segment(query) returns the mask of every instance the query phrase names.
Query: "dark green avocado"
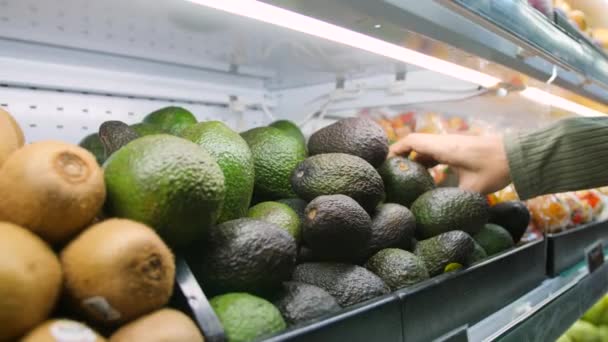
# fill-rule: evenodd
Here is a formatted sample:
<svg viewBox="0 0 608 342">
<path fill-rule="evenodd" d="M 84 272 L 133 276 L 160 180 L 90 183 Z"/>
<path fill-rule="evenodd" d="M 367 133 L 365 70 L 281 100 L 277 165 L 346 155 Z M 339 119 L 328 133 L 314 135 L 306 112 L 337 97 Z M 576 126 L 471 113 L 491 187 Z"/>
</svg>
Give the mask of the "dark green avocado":
<svg viewBox="0 0 608 342">
<path fill-rule="evenodd" d="M 471 234 L 475 234 L 488 222 L 489 214 L 488 205 L 484 197 L 477 193 L 463 190 L 456 188 L 438 188 L 425 193 L 416 200 L 411 207 L 412 212 L 416 218 L 416 235 L 418 239 L 426 239 L 453 230 L 461 230 Z"/>
<path fill-rule="evenodd" d="M 530 212 L 524 203 L 519 201 L 509 201 L 496 204 L 495 206 L 490 207 L 489 214 L 490 212 L 490 222 L 498 225 L 506 229 L 511 235 L 515 243 L 519 242 L 527 229 L 530 221 Z"/>
<path fill-rule="evenodd" d="M 99 128 L 99 137 L 104 149 L 105 155 L 105 159 L 107 159 L 116 151 L 130 142 L 138 138 L 139 136 L 130 126 L 123 122 L 114 120 L 112 121 L 107 121 L 102 123 Z"/>
<path fill-rule="evenodd" d="M 499 253 L 514 246 L 513 238 L 512 237 L 507 230 L 502 227 L 495 224 L 486 224 L 480 231 L 473 236 L 474 240 L 484 249 L 489 256 Z"/>
<path fill-rule="evenodd" d="M 383 249 L 391 247 L 400 247 L 404 241 L 409 241 L 414 236 L 416 225 L 415 218 L 411 212 L 405 207 L 401 205 L 393 203 L 386 203 L 380 205 L 376 208 L 373 217 L 372 215 L 371 238 L 368 246 L 367 255 L 368 257 Z"/>
<path fill-rule="evenodd" d="M 94 133 L 89 135 L 84 138 L 79 142 L 79 146 L 86 149 L 94 155 L 99 165 L 103 165 L 105 161 L 105 150 L 103 145 L 99 137 L 98 133 Z"/>
<path fill-rule="evenodd" d="M 389 293 L 390 289 L 380 278 L 368 270 L 362 267 L 354 265 L 341 263 L 305 263 L 297 266 L 293 274 L 293 280 L 317 286 L 325 290 L 336 299 L 341 306 L 344 307 L 351 305 Z"/>
<path fill-rule="evenodd" d="M 314 155 L 330 153 L 344 153 L 354 155 L 360 157 L 368 162 L 374 167 L 378 167 L 383 163 L 387 156 L 388 152 L 388 140 L 385 132 L 377 123 L 370 119 L 366 118 L 345 118 L 319 130 L 310 136 L 308 144 L 308 148 L 310 155 Z"/>
<path fill-rule="evenodd" d="M 341 308 L 335 298 L 322 288 L 313 285 L 297 282 L 283 282 L 283 288 L 276 297 L 274 304 L 279 310 L 286 321 L 289 325 L 300 323 L 331 313 L 338 312 Z"/>
<path fill-rule="evenodd" d="M 212 294 L 231 292 L 246 292 L 263 295 L 271 293 L 280 288 L 282 282 L 289 280 L 295 266 L 296 256 L 296 243 L 292 236 L 284 230 L 274 224 L 259 220 L 245 218 L 225 222 L 212 228 L 206 242 L 201 246 L 193 246 L 187 257 L 195 275 L 202 283 L 206 291 Z"/>
<path fill-rule="evenodd" d="M 474 249 L 472 253 L 468 256 L 464 264 L 468 266 L 487 258 L 487 254 L 485 250 L 475 241 L 474 244 Z"/>
<path fill-rule="evenodd" d="M 348 196 L 357 201 L 367 212 L 371 213 L 384 197 L 384 187 L 381 177 L 371 165 L 359 157 L 341 153 L 331 153 L 318 155 L 307 158 L 296 167 L 292 174 L 291 179 L 292 188 L 300 198 L 310 201 L 319 196 L 340 194 Z"/>
<path fill-rule="evenodd" d="M 287 198 L 289 199 L 285 199 L 277 200 L 277 202 L 282 203 L 287 205 L 293 210 L 294 210 L 299 217 L 301 222 L 304 222 L 305 216 L 305 209 L 308 203 L 308 202 L 305 201 L 299 198 Z"/>
<path fill-rule="evenodd" d="M 398 289 L 413 285 L 429 278 L 429 274 L 423 261 L 417 256 L 410 252 L 395 248 L 388 248 L 380 251 L 371 257 L 367 262 L 365 267 L 372 272 L 377 275 L 394 291 Z"/>
<path fill-rule="evenodd" d="M 269 126 L 279 129 L 286 133 L 288 135 L 296 139 L 306 148 L 306 141 L 305 137 L 300 129 L 294 122 L 287 120 L 279 120 L 270 124 Z"/>
<path fill-rule="evenodd" d="M 382 164 L 378 171 L 384 182 L 386 193 L 386 201 L 403 205 L 409 208 L 418 197 L 426 192 L 435 188 L 434 180 L 425 167 L 415 162 L 403 157 L 396 156 L 388 159 Z"/>
<path fill-rule="evenodd" d="M 368 214 L 356 201 L 345 195 L 318 196 L 306 206 L 305 219 L 303 226 L 303 236 L 305 244 L 315 252 L 321 255 L 334 257 L 338 260 L 354 260 L 362 254 L 368 245 L 371 235 L 371 220 Z"/>
<path fill-rule="evenodd" d="M 467 256 L 474 252 L 474 240 L 470 235 L 462 231 L 450 231 L 425 240 L 419 241 L 416 245 L 414 253 L 423 260 L 431 277 L 443 273 L 447 264 L 457 263 L 462 265 L 466 265 Z"/>
</svg>

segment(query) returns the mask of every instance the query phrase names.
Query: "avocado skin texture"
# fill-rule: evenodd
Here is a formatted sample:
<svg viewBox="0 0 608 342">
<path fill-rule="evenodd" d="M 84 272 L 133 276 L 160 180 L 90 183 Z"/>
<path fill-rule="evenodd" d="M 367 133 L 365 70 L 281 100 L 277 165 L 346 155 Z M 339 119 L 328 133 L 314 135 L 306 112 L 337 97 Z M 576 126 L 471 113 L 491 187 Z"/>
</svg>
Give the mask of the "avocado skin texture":
<svg viewBox="0 0 608 342">
<path fill-rule="evenodd" d="M 390 287 L 392 291 L 416 284 L 429 278 L 429 274 L 423 261 L 417 256 L 410 252 L 395 248 L 388 248 L 380 251 L 371 257 L 367 262 L 365 267 L 372 272 L 377 275 Z"/>
<path fill-rule="evenodd" d="M 527 229 L 530 221 L 530 212 L 524 203 L 519 201 L 511 201 L 499 203 L 492 207 L 490 207 L 490 217 L 489 222 L 496 224 L 506 229 L 511 235 L 515 243 L 519 242 Z"/>
<path fill-rule="evenodd" d="M 261 220 L 275 224 L 286 230 L 296 240 L 296 244 L 300 242 L 301 236 L 301 221 L 295 211 L 285 204 L 271 201 L 268 201 L 257 204 L 249 209 L 247 213 L 248 217 Z"/>
<path fill-rule="evenodd" d="M 386 201 L 400 204 L 409 208 L 418 197 L 426 192 L 435 188 L 434 180 L 425 167 L 415 162 L 403 157 L 396 156 L 387 159 L 378 169 L 378 171 L 383 180 L 386 191 Z"/>
<path fill-rule="evenodd" d="M 94 133 L 84 137 L 79 143 L 78 145 L 92 153 L 95 157 L 99 165 L 103 165 L 106 159 L 105 154 L 105 150 L 103 145 L 99 137 L 98 133 Z"/>
<path fill-rule="evenodd" d="M 307 201 L 311 201 L 319 196 L 326 195 L 342 194 L 350 197 L 357 201 L 367 212 L 371 213 L 384 197 L 384 186 L 381 178 L 375 169 L 364 160 L 358 157 L 341 153 L 330 153 L 317 155 L 307 158 L 296 167 L 292 174 L 291 179 L 292 188 L 299 197 Z"/>
<path fill-rule="evenodd" d="M 287 198 L 289 199 L 285 199 L 277 200 L 277 202 L 282 203 L 287 205 L 293 210 L 294 210 L 299 217 L 301 222 L 303 223 L 305 219 L 305 209 L 308 204 L 309 203 L 299 198 Z"/>
<path fill-rule="evenodd" d="M 277 307 L 288 324 L 291 325 L 307 321 L 318 317 L 324 315 L 338 311 L 341 309 L 335 298 L 326 291 L 319 287 L 313 285 L 297 282 L 283 282 L 283 288 L 276 297 L 273 303 Z"/>
<path fill-rule="evenodd" d="M 423 260 L 431 277 L 443 273 L 446 266 L 451 263 L 457 263 L 465 265 L 467 256 L 473 252 L 474 248 L 474 241 L 472 237 L 465 232 L 461 231 L 450 231 L 422 241 L 418 241 L 415 248 L 414 253 Z"/>
<path fill-rule="evenodd" d="M 225 222 L 212 228 L 206 242 L 201 246 L 193 246 L 187 256 L 196 278 L 200 279 L 206 291 L 214 294 L 230 292 L 244 292 L 265 295 L 279 288 L 283 281 L 289 280 L 295 266 L 296 254 L 296 243 L 292 236 L 283 229 L 271 223 L 253 219 L 245 218 Z"/>
<path fill-rule="evenodd" d="M 293 280 L 317 286 L 325 290 L 336 299 L 341 306 L 344 307 L 358 303 L 379 296 L 389 293 L 390 289 L 379 277 L 362 267 L 354 265 L 341 263 L 305 263 L 297 266 L 293 274 Z"/>
<path fill-rule="evenodd" d="M 485 250 L 475 241 L 474 244 L 474 249 L 472 253 L 467 256 L 465 263 L 467 266 L 475 263 L 487 258 L 488 256 Z"/>
<path fill-rule="evenodd" d="M 307 157 L 307 152 L 302 144 L 279 129 L 272 127 L 258 127 L 240 134 L 248 144 L 252 154 L 254 162 L 254 172 L 255 176 L 254 193 L 257 201 L 274 200 L 285 198 L 297 197 L 292 188 L 290 180 L 293 171 L 299 163 Z"/>
<path fill-rule="evenodd" d="M 188 127 L 197 123 L 196 117 L 190 112 L 184 108 L 175 106 L 169 106 L 157 110 L 144 117 L 143 122 L 157 126 L 160 129 L 167 133 L 175 135 L 180 135 L 183 130 Z"/>
<path fill-rule="evenodd" d="M 391 247 L 402 247 L 406 241 L 409 248 L 409 242 L 414 236 L 416 225 L 415 217 L 407 208 L 401 205 L 393 203 L 386 203 L 378 206 L 375 211 L 372 217 L 371 236 L 368 246 L 367 255 L 368 257 L 383 249 Z"/>
<path fill-rule="evenodd" d="M 194 142 L 213 156 L 222 170 L 225 179 L 226 193 L 224 204 L 218 221 L 219 223 L 246 216 L 252 196 L 254 184 L 254 169 L 253 158 L 249 147 L 240 135 L 221 122 L 217 121 L 209 121 L 195 124 L 182 131 L 182 137 Z"/>
<path fill-rule="evenodd" d="M 419 239 L 426 239 L 451 230 L 462 230 L 470 234 L 475 234 L 488 222 L 489 214 L 488 205 L 484 197 L 477 193 L 463 190 L 456 188 L 438 188 L 427 192 L 418 198 L 411 207 L 412 212 L 416 218 L 416 237 Z"/>
<path fill-rule="evenodd" d="M 296 139 L 306 148 L 306 139 L 300 129 L 296 124 L 291 121 L 287 120 L 279 120 L 270 124 L 269 126 L 279 129 L 286 133 L 288 135 Z"/>
<path fill-rule="evenodd" d="M 308 148 L 310 155 L 314 155 L 330 153 L 344 153 L 354 155 L 362 158 L 367 161 L 374 167 L 380 166 L 386 158 L 388 153 L 388 140 L 385 132 L 377 123 L 370 119 L 364 118 L 346 118 L 338 121 L 319 130 L 310 136 L 308 143 Z"/>
<path fill-rule="evenodd" d="M 158 134 L 162 134 L 165 132 L 157 126 L 152 124 L 141 122 L 143 123 L 139 123 L 131 125 L 131 128 L 141 137 L 149 135 Z"/>
<path fill-rule="evenodd" d="M 502 227 L 495 224 L 486 224 L 480 231 L 473 236 L 474 240 L 484 249 L 489 256 L 499 253 L 514 246 L 513 238 L 512 237 L 507 230 Z"/>
<path fill-rule="evenodd" d="M 318 253 L 325 256 L 332 256 L 341 260 L 348 260 L 357 258 L 365 249 L 371 236 L 371 220 L 368 214 L 356 201 L 345 195 L 318 196 L 306 206 L 305 219 L 303 227 L 303 237 L 306 245 L 312 249 L 314 253 Z"/>
</svg>

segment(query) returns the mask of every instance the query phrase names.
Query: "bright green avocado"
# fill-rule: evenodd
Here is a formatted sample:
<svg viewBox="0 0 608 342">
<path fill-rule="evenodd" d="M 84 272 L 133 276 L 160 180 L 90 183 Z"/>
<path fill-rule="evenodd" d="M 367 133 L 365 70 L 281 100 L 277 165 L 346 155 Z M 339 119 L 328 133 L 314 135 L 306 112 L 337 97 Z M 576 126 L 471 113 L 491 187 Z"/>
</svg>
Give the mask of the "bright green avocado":
<svg viewBox="0 0 608 342">
<path fill-rule="evenodd" d="M 175 135 L 179 135 L 184 129 L 197 123 L 196 117 L 190 112 L 182 107 L 171 106 L 169 107 L 162 108 L 147 115 L 143 120 L 143 122 L 157 126 L 158 128 L 167 133 Z"/>
</svg>

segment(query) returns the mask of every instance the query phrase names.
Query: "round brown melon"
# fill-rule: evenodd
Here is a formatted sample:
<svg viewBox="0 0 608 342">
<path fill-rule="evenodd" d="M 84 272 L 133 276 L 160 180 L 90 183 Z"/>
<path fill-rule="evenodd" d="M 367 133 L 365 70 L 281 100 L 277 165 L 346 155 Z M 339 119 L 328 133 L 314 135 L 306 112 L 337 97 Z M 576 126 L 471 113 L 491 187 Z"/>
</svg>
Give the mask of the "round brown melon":
<svg viewBox="0 0 608 342">
<path fill-rule="evenodd" d="M 28 145 L 13 153 L 5 162 L 0 171 L 0 220 L 15 223 L 31 230 L 51 244 L 61 243 L 70 239 L 93 220 L 103 204 L 106 195 L 103 173 L 92 154 L 80 147 L 62 142 L 46 141 Z"/>
<path fill-rule="evenodd" d="M 85 342 L 105 342 L 106 339 L 84 324 L 79 322 L 67 319 L 52 319 L 43 323 L 27 334 L 20 342 L 68 342 L 72 341 Z"/>
<path fill-rule="evenodd" d="M 24 145 L 24 135 L 20 127 L 12 116 L 4 110 L 0 108 L 0 167 L 11 154 Z"/>
<path fill-rule="evenodd" d="M 29 231 L 23 228 L 10 223 L 0 222 L 0 341 L 12 340 L 22 335 L 47 318 L 55 304 L 61 289 L 62 272 L 58 258 L 43 240 Z"/>
<path fill-rule="evenodd" d="M 167 246 L 152 229 L 140 223 L 124 219 L 109 219 L 90 227 L 68 244 L 61 254 L 61 260 L 64 271 L 64 292 L 69 304 L 89 320 L 103 326 L 116 326 L 130 321 L 166 305 L 172 293 L 175 275 L 175 264 L 173 255 Z"/>
<path fill-rule="evenodd" d="M 181 312 L 173 309 L 162 309 L 142 317 L 124 326 L 114 333 L 110 338 L 110 342 L 129 342 L 136 341 L 159 342 L 180 342 L 184 341 L 193 342 L 203 342 L 204 338 L 196 325 L 188 316 Z"/>
</svg>

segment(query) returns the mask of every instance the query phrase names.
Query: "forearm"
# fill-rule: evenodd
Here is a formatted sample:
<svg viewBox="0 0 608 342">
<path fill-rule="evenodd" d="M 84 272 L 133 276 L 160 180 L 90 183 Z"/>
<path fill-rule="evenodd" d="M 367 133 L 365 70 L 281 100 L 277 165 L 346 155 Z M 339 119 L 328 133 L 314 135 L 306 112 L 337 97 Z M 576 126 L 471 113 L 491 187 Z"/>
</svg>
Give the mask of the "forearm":
<svg viewBox="0 0 608 342">
<path fill-rule="evenodd" d="M 511 177 L 521 199 L 527 199 L 544 194 L 585 189 L 608 185 L 608 117 L 576 118 L 563 120 L 547 128 L 531 133 L 520 133 L 505 136 L 505 147 L 509 161 Z"/>
</svg>

